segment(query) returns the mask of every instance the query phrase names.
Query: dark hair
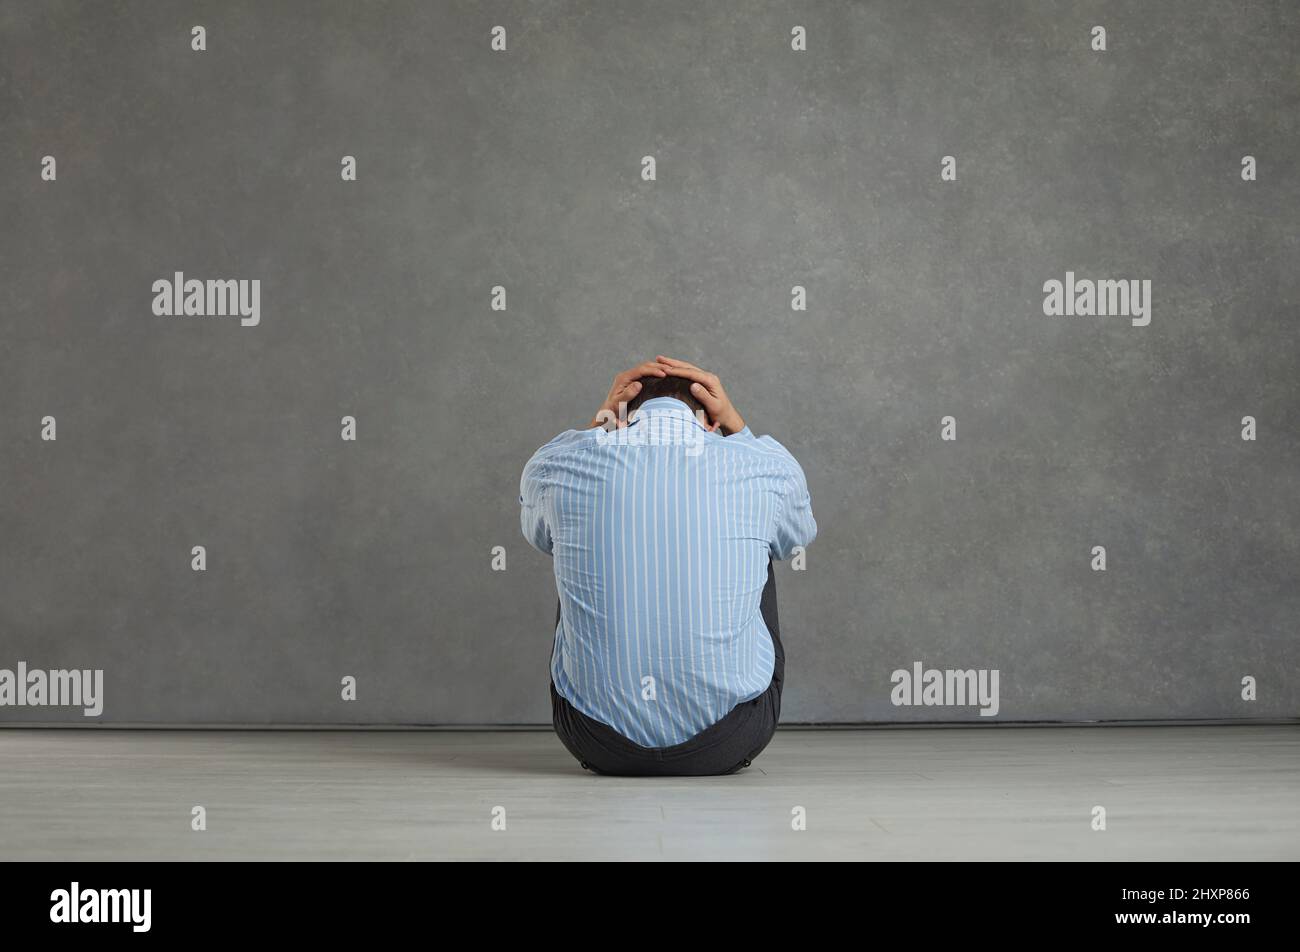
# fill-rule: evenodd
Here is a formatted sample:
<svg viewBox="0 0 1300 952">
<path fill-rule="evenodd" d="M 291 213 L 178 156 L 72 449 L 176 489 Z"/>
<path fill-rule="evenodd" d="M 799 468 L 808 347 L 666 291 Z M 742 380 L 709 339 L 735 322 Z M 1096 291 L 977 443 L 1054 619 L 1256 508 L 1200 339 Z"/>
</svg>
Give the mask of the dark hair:
<svg viewBox="0 0 1300 952">
<path fill-rule="evenodd" d="M 628 404 L 628 417 L 647 400 L 658 397 L 673 397 L 687 405 L 692 413 L 704 412 L 703 406 L 690 391 L 691 381 L 684 377 L 670 375 L 665 377 L 647 376 L 640 378 L 641 390 Z"/>
</svg>

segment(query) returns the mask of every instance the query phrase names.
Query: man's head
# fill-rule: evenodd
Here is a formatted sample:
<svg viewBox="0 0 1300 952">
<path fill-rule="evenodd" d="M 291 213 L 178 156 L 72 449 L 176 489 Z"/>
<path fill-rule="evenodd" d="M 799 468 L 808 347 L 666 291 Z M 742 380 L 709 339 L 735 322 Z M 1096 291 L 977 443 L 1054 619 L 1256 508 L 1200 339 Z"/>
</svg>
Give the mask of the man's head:
<svg viewBox="0 0 1300 952">
<path fill-rule="evenodd" d="M 665 377 L 647 376 L 639 378 L 641 389 L 628 403 L 628 418 L 646 401 L 658 397 L 673 397 L 685 404 L 693 414 L 703 413 L 704 409 L 702 405 L 690 391 L 692 381 L 684 377 L 670 375 Z"/>
</svg>

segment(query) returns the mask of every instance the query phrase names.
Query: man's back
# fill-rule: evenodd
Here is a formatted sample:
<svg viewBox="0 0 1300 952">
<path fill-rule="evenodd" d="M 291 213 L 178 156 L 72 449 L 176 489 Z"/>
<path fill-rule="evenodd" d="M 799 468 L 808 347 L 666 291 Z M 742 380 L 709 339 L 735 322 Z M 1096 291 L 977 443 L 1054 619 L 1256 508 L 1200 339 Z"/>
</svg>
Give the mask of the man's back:
<svg viewBox="0 0 1300 952">
<path fill-rule="evenodd" d="M 681 401 L 663 396 L 646 401 L 628 428 L 607 432 L 599 428 L 567 431 L 540 449 L 525 468 L 521 483 L 522 529 L 532 545 L 552 555 L 562 610 L 552 658 L 552 678 L 558 692 L 580 711 L 644 747 L 665 747 L 684 742 L 767 688 L 773 672 L 773 646 L 758 608 L 770 558 L 785 559 L 796 545 L 807 545 L 817 533 L 806 484 L 798 462 L 774 440 L 742 431 L 726 437 L 705 430 Z"/>
</svg>

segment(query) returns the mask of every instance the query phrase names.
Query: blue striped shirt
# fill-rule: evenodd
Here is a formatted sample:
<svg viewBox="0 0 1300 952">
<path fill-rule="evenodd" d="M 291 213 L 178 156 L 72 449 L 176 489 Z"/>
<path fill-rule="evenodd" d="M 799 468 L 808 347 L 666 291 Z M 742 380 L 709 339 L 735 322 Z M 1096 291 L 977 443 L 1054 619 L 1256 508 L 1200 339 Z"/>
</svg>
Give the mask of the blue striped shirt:
<svg viewBox="0 0 1300 952">
<path fill-rule="evenodd" d="M 647 400 L 625 428 L 608 432 L 598 427 L 564 432 L 538 450 L 524 468 L 519 490 L 523 536 L 538 550 L 551 555 L 562 614 L 556 632 L 550 674 L 558 692 L 581 712 L 606 724 L 642 747 L 664 747 L 681 743 L 721 719 L 736 705 L 759 695 L 768 688 L 775 663 L 772 642 L 759 608 L 770 558 L 787 559 L 795 547 L 810 544 L 817 531 L 804 474 L 794 457 L 772 437 L 755 437 L 748 428 L 729 436 L 707 432 L 682 401 L 664 396 Z"/>
</svg>

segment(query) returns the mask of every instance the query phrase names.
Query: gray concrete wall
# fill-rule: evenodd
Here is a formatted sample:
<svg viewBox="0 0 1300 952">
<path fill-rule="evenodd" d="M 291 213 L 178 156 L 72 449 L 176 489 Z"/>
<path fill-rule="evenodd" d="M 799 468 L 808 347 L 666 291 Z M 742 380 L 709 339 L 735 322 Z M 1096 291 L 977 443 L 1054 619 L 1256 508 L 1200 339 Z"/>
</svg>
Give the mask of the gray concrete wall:
<svg viewBox="0 0 1300 952">
<path fill-rule="evenodd" d="M 1293 3 L 647 2 L 35 4 L 4 1 L 0 22 L 0 667 L 103 669 L 105 723 L 544 723 L 554 593 L 549 564 L 518 537 L 518 471 L 537 444 L 592 415 L 616 370 L 661 351 L 717 369 L 753 429 L 775 435 L 803 461 L 822 530 L 803 571 L 779 571 L 790 721 L 981 720 L 974 708 L 893 706 L 890 673 L 913 664 L 1000 671 L 1000 720 L 1282 717 L 1300 714 L 1300 335 L 1297 268 L 1300 7 Z M 260 280 L 260 319 L 155 316 L 152 283 L 173 275 Z M 1151 280 L 1151 319 L 1044 314 L 1044 285 L 1066 275 Z M 87 721 L 72 708 L 0 707 L 0 721 Z M 192 546 L 206 546 L 207 571 L 191 570 Z M 792 286 L 807 288 L 807 311 L 791 310 Z M 357 181 L 340 177 L 342 156 L 357 157 Z M 357 418 L 357 440 L 340 439 L 342 416 Z M 192 26 L 206 27 L 206 51 L 191 50 Z M 807 51 L 791 50 L 793 27 L 807 28 Z M 657 180 L 641 180 L 644 155 L 657 158 Z M 339 697 L 346 675 L 357 678 L 357 701 Z M 496 545 L 507 548 L 507 571 L 491 571 Z M 507 50 L 490 49 L 495 25 L 506 27 Z M 490 308 L 496 285 L 507 288 L 507 311 Z M 1257 158 L 1257 180 L 1242 180 L 1244 155 Z M 956 158 L 956 181 L 940 178 L 943 156 Z M 1092 50 L 1093 26 L 1106 27 L 1106 51 Z M 1242 678 L 1257 679 L 1257 700 L 1242 700 Z M 1095 545 L 1106 547 L 1107 571 L 1091 568 Z M 941 439 L 942 417 L 956 418 L 956 440 Z"/>
</svg>

